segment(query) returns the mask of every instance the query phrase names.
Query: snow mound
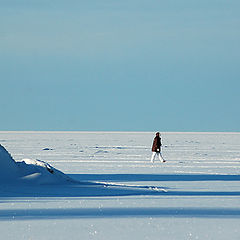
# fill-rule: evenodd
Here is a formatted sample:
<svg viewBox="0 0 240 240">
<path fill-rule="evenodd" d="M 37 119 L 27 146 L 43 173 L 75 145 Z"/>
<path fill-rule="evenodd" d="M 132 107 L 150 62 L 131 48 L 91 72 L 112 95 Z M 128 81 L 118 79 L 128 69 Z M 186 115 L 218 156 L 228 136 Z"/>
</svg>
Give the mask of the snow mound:
<svg viewBox="0 0 240 240">
<path fill-rule="evenodd" d="M 19 169 L 16 163 L 12 157 L 4 147 L 0 144 L 0 181 L 8 180 L 13 179 L 19 175 Z"/>
<path fill-rule="evenodd" d="M 75 182 L 72 179 L 62 172 L 56 169 L 44 161 L 32 159 L 24 159 L 20 162 L 17 162 L 21 172 L 21 180 L 25 182 L 32 182 L 40 184 L 61 184 Z"/>
<path fill-rule="evenodd" d="M 0 144 L 0 183 L 2 182 L 6 183 L 6 182 L 10 183 L 14 181 L 14 183 L 21 182 L 25 183 L 44 184 L 61 184 L 75 182 L 70 177 L 58 170 L 53 167 L 44 161 L 31 159 L 23 159 L 22 161 L 16 162 L 5 148 Z"/>
</svg>

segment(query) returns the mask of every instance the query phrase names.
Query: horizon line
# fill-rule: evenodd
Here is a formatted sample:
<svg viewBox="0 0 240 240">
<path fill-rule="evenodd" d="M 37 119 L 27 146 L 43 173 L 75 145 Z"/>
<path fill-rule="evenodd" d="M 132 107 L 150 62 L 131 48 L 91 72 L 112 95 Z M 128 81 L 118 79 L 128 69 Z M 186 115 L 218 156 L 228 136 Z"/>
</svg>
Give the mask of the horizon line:
<svg viewBox="0 0 240 240">
<path fill-rule="evenodd" d="M 169 134 L 213 134 L 240 134 L 240 132 L 238 131 L 157 131 L 159 130 L 151 131 L 132 131 L 108 130 L 84 130 L 0 130 L 0 133 L 41 133 L 39 132 L 44 133 L 153 133 L 157 132 Z"/>
</svg>

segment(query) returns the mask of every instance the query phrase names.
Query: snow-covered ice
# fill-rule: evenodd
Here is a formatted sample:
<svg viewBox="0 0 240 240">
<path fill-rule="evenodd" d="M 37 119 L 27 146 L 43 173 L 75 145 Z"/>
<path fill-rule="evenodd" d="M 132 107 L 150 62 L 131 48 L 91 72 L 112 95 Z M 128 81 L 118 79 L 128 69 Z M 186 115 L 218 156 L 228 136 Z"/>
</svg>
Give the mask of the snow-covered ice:
<svg viewBox="0 0 240 240">
<path fill-rule="evenodd" d="M 154 164 L 150 163 L 152 141 L 155 133 L 127 132 L 0 132 L 0 143 L 6 148 L 0 147 L 0 230 L 2 239 L 134 239 L 239 239 L 240 235 L 240 184 L 240 133 L 162 133 L 163 147 L 163 155 L 167 162 L 162 164 L 156 160 Z"/>
</svg>

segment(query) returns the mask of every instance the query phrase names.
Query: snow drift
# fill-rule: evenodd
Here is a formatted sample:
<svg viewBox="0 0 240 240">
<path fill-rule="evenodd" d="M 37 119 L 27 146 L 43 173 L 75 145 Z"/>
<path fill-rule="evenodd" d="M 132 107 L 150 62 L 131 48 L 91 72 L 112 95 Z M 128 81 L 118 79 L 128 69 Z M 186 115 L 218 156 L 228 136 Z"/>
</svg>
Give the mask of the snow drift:
<svg viewBox="0 0 240 240">
<path fill-rule="evenodd" d="M 19 168 L 17 164 L 12 157 L 4 147 L 0 144 L 0 181 L 8 181 L 11 179 L 18 178 L 19 176 Z"/>
<path fill-rule="evenodd" d="M 5 148 L 0 144 L 0 182 L 9 183 L 13 182 L 16 183 L 16 182 L 31 183 L 31 182 L 39 184 L 60 184 L 73 182 L 75 181 L 60 171 L 56 169 L 44 161 L 31 159 L 23 159 L 22 161 L 16 162 Z"/>
</svg>

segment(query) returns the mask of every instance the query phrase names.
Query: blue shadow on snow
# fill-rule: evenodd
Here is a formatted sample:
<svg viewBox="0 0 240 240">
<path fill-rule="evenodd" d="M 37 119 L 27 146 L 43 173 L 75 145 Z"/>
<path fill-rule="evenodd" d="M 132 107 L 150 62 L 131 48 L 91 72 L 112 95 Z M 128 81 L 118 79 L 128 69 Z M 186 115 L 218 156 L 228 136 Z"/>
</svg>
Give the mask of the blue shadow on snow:
<svg viewBox="0 0 240 240">
<path fill-rule="evenodd" d="M 235 175 L 205 174 L 164 174 L 160 175 L 154 174 L 69 174 L 70 177 L 79 181 L 119 181 L 128 182 L 135 181 L 133 182 L 142 181 L 240 181 L 240 175 Z"/>
<path fill-rule="evenodd" d="M 0 210 L 0 221 L 19 220 L 59 219 L 71 219 L 94 218 L 129 218 L 133 217 L 135 218 L 150 217 L 161 218 L 172 217 L 185 218 L 189 217 L 202 218 L 240 218 L 240 209 L 230 208 L 166 208 L 67 208 L 63 209 L 18 209 Z"/>
</svg>

